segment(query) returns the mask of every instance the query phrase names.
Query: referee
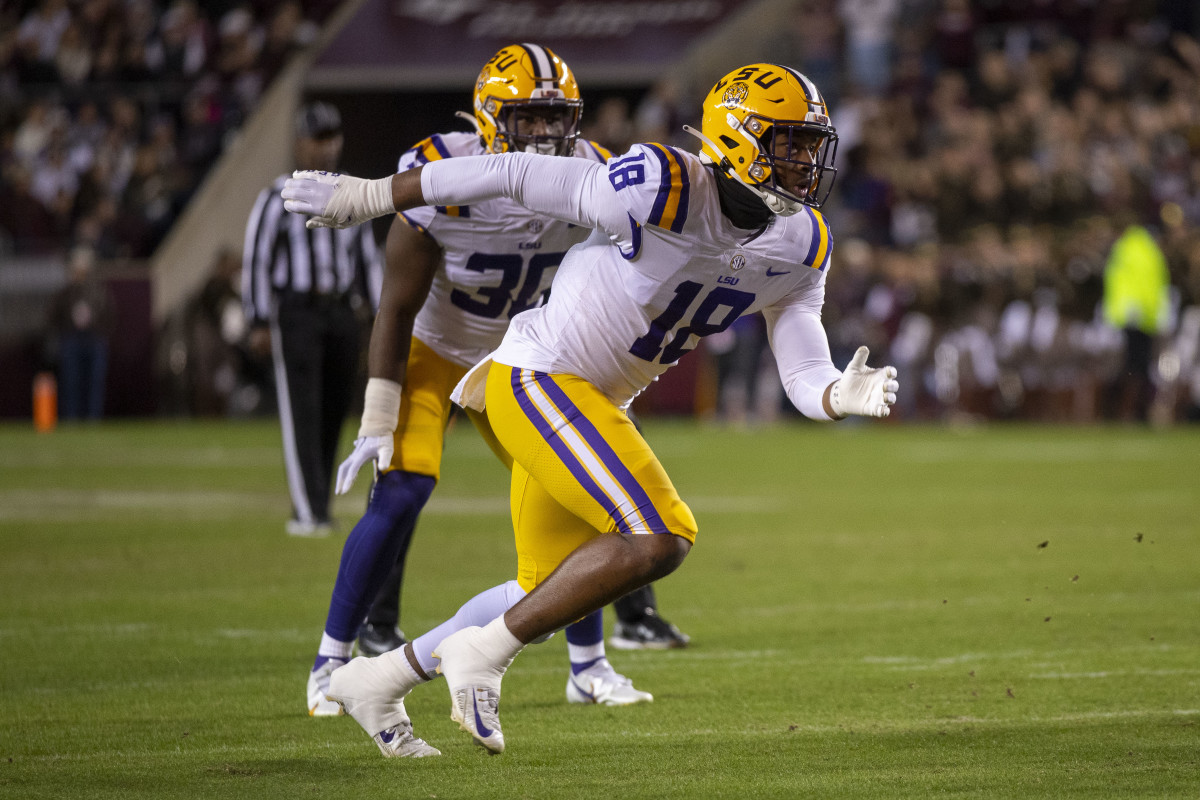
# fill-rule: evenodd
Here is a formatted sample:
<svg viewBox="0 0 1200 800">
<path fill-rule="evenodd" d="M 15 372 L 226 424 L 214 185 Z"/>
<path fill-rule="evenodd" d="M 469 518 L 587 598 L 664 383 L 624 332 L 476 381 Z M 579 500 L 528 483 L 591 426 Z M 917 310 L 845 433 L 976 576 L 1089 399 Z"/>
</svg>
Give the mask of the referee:
<svg viewBox="0 0 1200 800">
<path fill-rule="evenodd" d="M 249 346 L 254 353 L 272 356 L 287 480 L 293 511 L 285 530 L 293 536 L 326 536 L 331 530 L 330 506 L 332 478 L 340 432 L 355 389 L 360 350 L 360 313 L 367 301 L 377 311 L 383 270 L 370 223 L 348 230 L 306 229 L 304 216 L 286 212 L 280 195 L 286 174 L 260 193 L 247 224 L 244 245 L 242 295 L 250 330 Z M 343 142 L 340 113 L 333 105 L 312 102 L 298 112 L 295 125 L 295 163 L 299 169 L 335 171 L 340 159 Z"/>
</svg>

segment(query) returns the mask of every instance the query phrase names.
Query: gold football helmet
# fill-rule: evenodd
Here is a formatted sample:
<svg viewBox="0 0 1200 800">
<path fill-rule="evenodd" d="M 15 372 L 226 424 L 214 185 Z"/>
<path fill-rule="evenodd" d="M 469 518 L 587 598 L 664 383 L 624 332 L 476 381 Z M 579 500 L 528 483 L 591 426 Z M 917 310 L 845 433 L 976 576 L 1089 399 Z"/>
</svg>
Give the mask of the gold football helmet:
<svg viewBox="0 0 1200 800">
<path fill-rule="evenodd" d="M 786 216 L 798 212 L 803 204 L 819 208 L 828 197 L 836 174 L 834 159 L 838 137 L 828 115 L 827 105 L 814 83 L 798 71 L 778 65 L 761 63 L 746 66 L 721 77 L 704 100 L 701 132 L 697 135 L 702 141 L 701 157 L 716 164 L 760 196 L 773 213 Z"/>
<path fill-rule="evenodd" d="M 473 120 L 487 150 L 491 152 L 527 152 L 558 155 L 572 155 L 577 137 L 582 101 L 578 85 L 569 67 L 550 49 L 539 45 L 526 43 L 507 46 L 495 54 L 482 69 L 475 86 Z"/>
</svg>

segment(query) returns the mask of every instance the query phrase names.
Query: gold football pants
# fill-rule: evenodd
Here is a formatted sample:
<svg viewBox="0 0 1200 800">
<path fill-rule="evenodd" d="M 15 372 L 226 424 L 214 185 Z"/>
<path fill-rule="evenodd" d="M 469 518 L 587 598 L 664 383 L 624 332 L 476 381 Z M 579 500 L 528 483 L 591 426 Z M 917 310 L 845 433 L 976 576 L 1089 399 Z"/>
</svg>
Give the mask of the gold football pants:
<svg viewBox="0 0 1200 800">
<path fill-rule="evenodd" d="M 694 543 L 698 527 L 689 507 L 682 501 L 661 464 L 626 414 L 584 379 L 564 374 L 552 375 L 493 363 L 487 376 L 486 397 L 487 416 L 499 442 L 513 459 L 510 501 L 518 559 L 518 582 L 527 592 L 546 578 L 570 552 L 595 536 L 610 533 L 637 534 L 677 534 Z"/>
<path fill-rule="evenodd" d="M 442 358 L 420 340 L 412 338 L 406 376 L 402 387 L 400 411 L 394 438 L 394 453 L 389 470 L 396 469 L 439 478 L 445 431 L 452 405 L 449 398 L 452 390 L 468 370 Z M 484 413 L 466 409 L 466 413 L 489 446 L 507 467 L 511 467 L 511 459 L 497 441 Z"/>
</svg>

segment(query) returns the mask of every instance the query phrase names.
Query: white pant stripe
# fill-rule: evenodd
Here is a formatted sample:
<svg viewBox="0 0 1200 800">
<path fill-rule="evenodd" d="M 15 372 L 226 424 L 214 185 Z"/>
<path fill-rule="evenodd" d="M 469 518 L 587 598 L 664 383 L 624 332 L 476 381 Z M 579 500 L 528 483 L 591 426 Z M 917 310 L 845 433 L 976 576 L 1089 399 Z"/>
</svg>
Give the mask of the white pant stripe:
<svg viewBox="0 0 1200 800">
<path fill-rule="evenodd" d="M 273 314 L 270 323 L 270 329 L 278 407 L 281 424 L 286 477 L 293 506 L 300 522 L 313 523 L 315 519 L 307 495 L 303 472 L 298 456 L 298 450 L 295 438 L 295 430 L 290 401 L 289 387 L 284 362 L 281 336 L 277 316 Z"/>
<path fill-rule="evenodd" d="M 652 533 L 637 506 L 600 460 L 579 432 L 571 425 L 537 383 L 530 371 L 522 370 L 522 383 L 526 390 L 527 395 L 579 461 L 586 471 L 614 503 L 618 512 L 629 526 L 631 533 L 644 534 Z"/>
</svg>

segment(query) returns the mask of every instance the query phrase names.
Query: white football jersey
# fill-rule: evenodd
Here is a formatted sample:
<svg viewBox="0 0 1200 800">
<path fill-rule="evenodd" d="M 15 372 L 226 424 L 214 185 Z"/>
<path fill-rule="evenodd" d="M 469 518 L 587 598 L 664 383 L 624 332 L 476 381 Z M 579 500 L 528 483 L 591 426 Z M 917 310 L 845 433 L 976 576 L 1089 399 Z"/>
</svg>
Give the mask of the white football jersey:
<svg viewBox="0 0 1200 800">
<path fill-rule="evenodd" d="M 565 257 L 548 304 L 518 315 L 492 358 L 507 365 L 552 373 L 568 373 L 587 379 L 617 405 L 624 405 L 706 336 L 723 331 L 742 315 L 764 310 L 781 373 L 806 374 L 806 399 L 840 375 L 829 361 L 828 345 L 819 321 L 832 242 L 824 216 L 808 206 L 792 217 L 775 216 L 759 231 L 737 229 L 721 212 L 714 174 L 695 155 L 660 144 L 640 144 L 599 168 L 579 169 L 559 179 L 548 159 L 512 161 L 505 168 L 524 175 L 504 179 L 521 186 L 530 205 L 538 208 L 539 199 L 527 196 L 539 186 L 584 184 L 570 195 L 576 207 L 564 202 L 578 222 L 600 228 Z M 808 398 L 800 410 L 819 418 L 827 416 Z M 443 172 L 431 177 L 441 186 Z M 799 392 L 788 391 L 798 405 Z"/>
<path fill-rule="evenodd" d="M 429 296 L 415 319 L 413 334 L 446 360 L 464 367 L 474 365 L 498 346 L 513 317 L 523 310 L 541 306 L 567 249 L 587 236 L 590 230 L 528 209 L 505 197 L 462 206 L 427 206 L 403 212 L 409 224 L 433 237 L 443 249 L 443 257 L 432 283 Z M 486 155 L 476 133 L 457 132 L 431 136 L 404 153 L 398 162 L 400 172 L 428 163 L 461 156 Z M 602 164 L 610 154 L 590 141 L 579 139 L 574 156 Z"/>
</svg>

